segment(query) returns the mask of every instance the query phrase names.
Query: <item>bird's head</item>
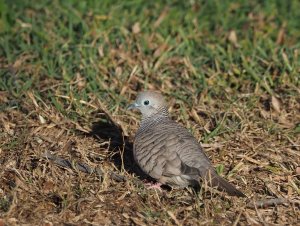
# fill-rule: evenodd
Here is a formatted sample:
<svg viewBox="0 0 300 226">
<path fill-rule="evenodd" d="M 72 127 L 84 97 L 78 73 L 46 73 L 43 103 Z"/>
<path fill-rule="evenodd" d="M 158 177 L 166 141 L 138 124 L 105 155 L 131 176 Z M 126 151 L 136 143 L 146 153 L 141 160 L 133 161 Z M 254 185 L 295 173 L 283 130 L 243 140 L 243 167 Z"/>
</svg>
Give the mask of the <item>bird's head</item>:
<svg viewBox="0 0 300 226">
<path fill-rule="evenodd" d="M 152 91 L 145 91 L 139 93 L 134 103 L 130 104 L 128 108 L 128 110 L 134 109 L 138 109 L 142 114 L 143 118 L 146 118 L 153 115 L 161 112 L 165 114 L 166 108 L 167 110 L 166 103 L 163 96 L 158 92 Z"/>
</svg>

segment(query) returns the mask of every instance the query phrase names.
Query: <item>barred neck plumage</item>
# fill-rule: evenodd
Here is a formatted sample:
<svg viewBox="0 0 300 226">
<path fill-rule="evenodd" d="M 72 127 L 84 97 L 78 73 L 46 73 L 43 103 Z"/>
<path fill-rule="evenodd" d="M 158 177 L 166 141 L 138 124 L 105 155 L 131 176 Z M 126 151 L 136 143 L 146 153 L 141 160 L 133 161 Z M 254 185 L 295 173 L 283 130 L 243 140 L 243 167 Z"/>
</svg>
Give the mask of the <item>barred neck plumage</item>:
<svg viewBox="0 0 300 226">
<path fill-rule="evenodd" d="M 140 129 L 144 130 L 145 129 L 153 125 L 154 124 L 158 123 L 167 118 L 169 118 L 169 116 L 168 109 L 166 107 L 162 107 L 158 109 L 157 112 L 151 115 L 146 117 L 142 117 L 142 119 L 140 125 Z"/>
</svg>

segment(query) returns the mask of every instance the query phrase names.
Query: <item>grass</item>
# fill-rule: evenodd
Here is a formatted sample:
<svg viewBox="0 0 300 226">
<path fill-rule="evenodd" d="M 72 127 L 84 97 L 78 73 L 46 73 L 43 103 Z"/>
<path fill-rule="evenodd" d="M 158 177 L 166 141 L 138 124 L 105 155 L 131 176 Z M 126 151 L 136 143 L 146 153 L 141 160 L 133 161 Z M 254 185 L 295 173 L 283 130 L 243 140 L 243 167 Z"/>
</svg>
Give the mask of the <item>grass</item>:
<svg viewBox="0 0 300 226">
<path fill-rule="evenodd" d="M 299 182 L 300 71 L 299 43 L 300 39 L 300 2 L 295 0 L 287 1 L 216 1 L 132 1 L 58 1 L 0 0 L 0 210 L 0 223 L 13 224 L 84 224 L 191 225 L 200 224 L 211 225 L 286 224 L 295 225 L 299 220 Z M 167 98 L 173 118 L 187 127 L 203 145 L 207 153 L 219 172 L 246 193 L 249 198 L 245 200 L 212 194 L 208 192 L 196 195 L 189 189 L 159 192 L 149 191 L 137 180 L 138 173 L 131 156 L 133 138 L 139 122 L 138 114 L 126 111 L 126 107 L 135 97 L 137 92 L 146 89 L 160 90 Z M 102 177 L 59 167 L 42 156 L 47 151 L 73 162 L 81 162 L 93 167 L 101 167 Z M 267 200 L 273 198 L 287 198 L 289 203 L 255 209 L 248 204 L 256 200 Z M 125 177 L 126 181 L 112 180 L 112 173 Z"/>
</svg>

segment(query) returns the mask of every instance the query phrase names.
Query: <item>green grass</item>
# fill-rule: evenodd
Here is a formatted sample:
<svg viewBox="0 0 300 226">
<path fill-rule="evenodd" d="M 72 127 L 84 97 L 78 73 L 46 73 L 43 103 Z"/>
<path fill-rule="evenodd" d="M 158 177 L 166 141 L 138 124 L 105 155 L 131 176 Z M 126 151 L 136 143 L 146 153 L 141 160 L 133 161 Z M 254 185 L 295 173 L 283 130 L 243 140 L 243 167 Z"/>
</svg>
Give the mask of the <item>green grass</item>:
<svg viewBox="0 0 300 226">
<path fill-rule="evenodd" d="M 300 14 L 298 10 L 300 3 L 296 1 L 269 1 L 261 3 L 257 1 L 208 1 L 195 1 L 194 6 L 188 1 L 167 1 L 163 4 L 158 2 L 126 1 L 113 2 L 107 1 L 37 1 L 33 5 L 32 1 L 13 1 L 9 3 L 1 0 L 1 55 L 5 65 L 1 73 L 1 89 L 11 91 L 14 96 L 19 96 L 28 90 L 37 89 L 41 82 L 49 79 L 54 82 L 62 81 L 56 92 L 67 94 L 72 93 L 86 100 L 89 93 L 93 92 L 101 98 L 107 98 L 107 88 L 102 86 L 101 82 L 110 85 L 108 79 L 112 76 L 122 83 L 126 82 L 133 66 L 138 65 L 141 79 L 161 84 L 165 76 L 174 82 L 179 87 L 177 96 L 181 96 L 186 87 L 191 87 L 190 95 L 209 89 L 210 94 L 219 94 L 225 86 L 237 89 L 247 82 L 252 90 L 257 83 L 265 92 L 273 93 L 276 88 L 288 82 L 299 86 L 299 58 L 295 52 L 299 47 Z M 87 83 L 83 90 L 69 90 L 70 82 L 75 80 L 78 73 L 85 78 Z M 230 30 L 236 31 L 240 48 L 234 48 L 227 38 Z M 182 61 L 174 65 L 167 60 L 175 58 L 189 58 L 190 67 L 185 66 Z M 276 44 L 278 33 L 282 27 L 285 31 L 285 40 L 280 45 Z M 135 23 L 139 23 L 140 33 L 134 35 L 131 30 Z M 111 87 L 109 96 L 114 99 L 119 90 L 115 87 Z M 5 67 L 12 67 L 18 60 L 21 65 L 10 71 Z M 155 54 L 155 50 L 162 45 L 167 45 L 164 50 Z M 148 63 L 148 71 L 142 69 L 142 60 Z M 160 24 L 155 26 L 156 20 L 166 12 Z M 184 69 L 188 70 L 188 78 L 180 77 Z M 122 73 L 115 73 L 118 66 L 122 68 Z M 103 56 L 99 56 L 99 48 L 103 49 Z M 210 85 L 206 81 L 214 75 Z M 120 53 L 125 53 L 125 59 L 121 59 Z M 154 74 L 159 74 L 158 78 L 152 79 Z M 54 94 L 50 90 L 49 95 Z"/>
<path fill-rule="evenodd" d="M 254 0 L 250 1 L 242 0 L 183 1 L 177 0 L 152 1 L 132 0 L 128 1 L 92 0 L 87 1 L 71 0 L 42 0 L 38 1 L 22 0 L 0 0 L 0 96 L 0 113 L 12 110 L 17 111 L 27 120 L 33 120 L 27 123 L 29 132 L 33 122 L 38 124 L 40 115 L 46 119 L 47 124 L 58 124 L 71 130 L 68 134 L 78 130 L 78 125 L 88 129 L 92 122 L 102 120 L 101 110 L 107 111 L 132 138 L 136 125 L 132 115 L 126 111 L 126 107 L 132 100 L 136 92 L 147 88 L 161 90 L 171 103 L 173 118 L 184 124 L 204 143 L 221 143 L 226 150 L 242 149 L 253 158 L 254 148 L 262 130 L 264 139 L 270 136 L 281 144 L 277 149 L 283 150 L 290 145 L 288 138 L 297 144 L 299 132 L 299 119 L 300 56 L 300 1 L 294 0 L 287 1 L 275 0 L 266 1 Z M 24 131 L 12 136 L 1 135 L 0 151 L 19 150 L 26 146 L 28 137 Z M 159 222 L 174 222 L 167 213 L 163 213 L 158 203 L 148 201 L 143 211 L 153 224 L 158 222 L 154 218 L 170 219 Z M 281 112 L 276 115 L 271 99 L 272 95 L 279 100 Z M 228 170 L 228 164 L 219 163 L 217 169 L 219 173 L 225 175 Z M 61 198 L 60 205 L 67 210 L 70 200 L 65 196 L 56 196 Z M 0 209 L 9 210 L 7 198 L 0 197 Z M 88 196 L 88 189 L 79 186 L 75 193 Z M 11 117 L 7 112 L 3 120 L 21 120 L 21 116 Z M 19 128 L 18 123 L 6 124 L 5 129 Z M 234 159 L 234 150 L 230 158 L 220 152 L 222 160 Z M 274 167 L 265 167 L 269 171 L 278 171 L 282 165 Z M 233 168 L 240 160 L 229 161 Z M 193 108 L 200 119 L 190 113 Z M 210 151 L 211 156 L 217 156 L 216 151 Z M 236 134 L 237 141 L 231 141 Z M 206 213 L 206 219 L 213 216 Z M 33 102 L 32 97 L 36 101 L 38 108 Z M 146 191 L 144 200 L 149 196 Z M 223 142 L 230 142 L 227 147 Z M 199 216 L 193 211 L 192 216 Z M 218 223 L 218 219 L 210 222 Z M 184 209 L 180 215 L 185 215 Z"/>
</svg>

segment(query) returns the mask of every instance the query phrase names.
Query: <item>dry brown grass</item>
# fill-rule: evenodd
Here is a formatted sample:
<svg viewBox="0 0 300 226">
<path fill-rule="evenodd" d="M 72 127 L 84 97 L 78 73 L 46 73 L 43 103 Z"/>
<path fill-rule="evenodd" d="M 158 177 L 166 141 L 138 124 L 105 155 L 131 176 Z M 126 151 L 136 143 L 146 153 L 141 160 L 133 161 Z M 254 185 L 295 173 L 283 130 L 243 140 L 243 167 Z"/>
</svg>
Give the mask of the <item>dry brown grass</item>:
<svg viewBox="0 0 300 226">
<path fill-rule="evenodd" d="M 181 121 L 179 105 L 171 101 L 171 110 L 174 118 L 182 122 L 194 131 L 195 136 L 200 139 L 204 131 L 216 127 L 214 120 L 224 118 L 223 128 L 233 128 L 238 121 L 239 128 L 237 131 L 229 132 L 213 137 L 209 143 L 203 144 L 214 165 L 221 163 L 225 166 L 226 177 L 250 197 L 243 199 L 228 197 L 224 194 L 201 193 L 197 195 L 190 189 L 178 190 L 166 190 L 162 193 L 154 190 L 148 190 L 135 178 L 138 174 L 131 156 L 131 142 L 138 125 L 136 116 L 131 113 L 122 115 L 112 115 L 105 109 L 105 105 L 96 100 L 88 105 L 97 108 L 94 113 L 100 118 L 109 118 L 107 123 L 97 122 L 92 125 L 87 119 L 80 122 L 71 121 L 58 112 L 53 107 L 40 104 L 32 93 L 28 93 L 21 101 L 18 109 L 7 107 L 0 115 L 1 128 L 0 171 L 0 203 L 2 219 L 0 225 L 19 225 L 23 224 L 40 225 L 64 224 L 71 225 L 232 225 L 296 225 L 300 221 L 299 176 L 300 156 L 298 135 L 291 137 L 291 130 L 300 119 L 298 100 L 293 97 L 287 97 L 279 102 L 269 97 L 258 98 L 250 112 L 245 105 L 251 97 L 243 96 L 234 103 L 226 107 L 223 100 L 214 100 L 213 104 L 207 105 L 203 96 L 193 108 L 185 106 L 188 117 Z M 100 177 L 96 174 L 87 174 L 73 169 L 63 168 L 44 158 L 43 154 L 48 151 L 69 161 L 85 163 L 92 167 L 99 167 L 104 174 Z M 1 102 L 9 106 L 10 98 L 7 92 L 1 92 Z M 266 201 L 272 198 L 278 199 L 285 198 L 287 202 L 268 205 Z M 112 179 L 111 172 L 125 177 L 126 180 L 122 182 Z M 268 125 L 277 122 L 273 132 L 267 131 Z M 267 205 L 261 208 L 254 203 L 259 200 Z"/>
<path fill-rule="evenodd" d="M 78 1 L 0 1 L 0 221 L 0 225 L 227 225 L 300 225 L 300 103 L 299 76 L 300 72 L 299 49 L 299 1 L 165 1 L 163 5 L 156 1 Z M 149 180 L 137 167 L 132 158 L 132 141 L 139 122 L 139 114 L 126 111 L 126 105 L 133 101 L 137 92 L 146 88 L 159 90 L 167 97 L 173 119 L 187 127 L 203 145 L 207 154 L 222 175 L 247 195 L 245 199 L 227 196 L 210 190 L 196 194 L 192 189 L 173 190 L 166 188 L 161 192 L 146 189 L 142 180 Z M 97 169 L 95 173 L 84 173 L 85 168 Z"/>
</svg>

